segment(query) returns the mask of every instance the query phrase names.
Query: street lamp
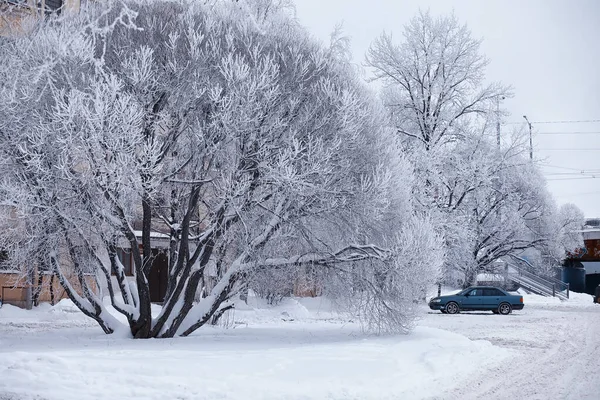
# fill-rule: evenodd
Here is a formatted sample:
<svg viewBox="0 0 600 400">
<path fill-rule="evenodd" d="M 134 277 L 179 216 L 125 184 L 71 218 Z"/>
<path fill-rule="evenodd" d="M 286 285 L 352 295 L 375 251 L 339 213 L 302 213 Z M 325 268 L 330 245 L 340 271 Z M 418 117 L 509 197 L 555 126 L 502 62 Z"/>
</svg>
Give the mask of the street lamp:
<svg viewBox="0 0 600 400">
<path fill-rule="evenodd" d="M 523 117 L 526 121 L 528 125 L 529 129 L 529 133 L 530 149 L 530 159 L 533 160 L 533 154 L 532 135 L 532 125 L 530 121 L 528 119 L 526 115 L 523 115 Z"/>
<path fill-rule="evenodd" d="M 500 147 L 500 132 L 501 128 L 500 113 L 500 101 L 505 99 L 507 97 L 500 95 L 496 97 L 497 106 L 496 111 L 496 116 L 497 122 L 496 120 L 497 145 L 499 149 Z"/>
</svg>

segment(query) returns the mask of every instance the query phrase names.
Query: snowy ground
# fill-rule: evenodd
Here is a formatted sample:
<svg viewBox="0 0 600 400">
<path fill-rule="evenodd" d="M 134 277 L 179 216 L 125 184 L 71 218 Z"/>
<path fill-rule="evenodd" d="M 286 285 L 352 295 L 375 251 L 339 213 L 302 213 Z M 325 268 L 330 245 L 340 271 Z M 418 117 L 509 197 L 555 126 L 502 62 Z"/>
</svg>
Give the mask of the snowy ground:
<svg viewBox="0 0 600 400">
<path fill-rule="evenodd" d="M 113 335 L 107 336 L 66 301 L 55 307 L 44 306 L 32 312 L 5 306 L 0 309 L 0 399 L 350 399 L 600 399 L 600 306 L 592 304 L 590 296 L 576 295 L 571 301 L 562 304 L 559 300 L 525 296 L 526 309 L 507 316 L 479 313 L 445 315 L 423 308 L 423 318 L 413 333 L 407 336 L 375 337 L 362 334 L 357 324 L 340 317 L 324 299 L 289 299 L 275 308 L 266 308 L 259 304 L 235 311 L 228 328 L 203 328 L 190 338 L 136 341 Z"/>
</svg>

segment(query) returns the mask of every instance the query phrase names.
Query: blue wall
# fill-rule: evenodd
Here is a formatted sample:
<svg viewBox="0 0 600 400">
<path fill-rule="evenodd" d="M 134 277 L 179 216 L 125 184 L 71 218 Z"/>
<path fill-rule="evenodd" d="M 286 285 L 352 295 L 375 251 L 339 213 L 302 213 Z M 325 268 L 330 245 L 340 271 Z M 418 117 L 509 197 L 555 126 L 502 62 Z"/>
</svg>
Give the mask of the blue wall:
<svg viewBox="0 0 600 400">
<path fill-rule="evenodd" d="M 561 280 L 566 283 L 570 284 L 570 290 L 576 292 L 582 293 L 586 292 L 586 272 L 583 267 L 573 266 L 562 267 L 562 273 Z"/>
</svg>

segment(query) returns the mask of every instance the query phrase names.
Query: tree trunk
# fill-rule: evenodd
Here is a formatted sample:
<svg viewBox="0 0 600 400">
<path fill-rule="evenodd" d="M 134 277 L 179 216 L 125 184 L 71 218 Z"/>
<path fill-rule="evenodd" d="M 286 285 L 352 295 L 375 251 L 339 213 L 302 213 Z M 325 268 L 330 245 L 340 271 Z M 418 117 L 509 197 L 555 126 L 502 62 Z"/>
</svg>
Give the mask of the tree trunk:
<svg viewBox="0 0 600 400">
<path fill-rule="evenodd" d="M 52 307 L 54 304 L 55 306 L 55 299 L 54 286 L 53 288 L 55 275 L 53 272 L 50 279 L 50 299 Z"/>
<path fill-rule="evenodd" d="M 34 290 L 32 298 L 33 304 L 36 308 L 39 304 L 39 298 L 41 294 L 43 281 L 43 275 L 40 270 L 39 272 L 38 270 L 38 277 L 37 284 Z"/>
<path fill-rule="evenodd" d="M 234 305 L 232 304 L 222 309 L 214 314 L 211 320 L 211 325 L 217 325 L 220 319 L 226 311 L 233 309 L 234 309 Z"/>
</svg>

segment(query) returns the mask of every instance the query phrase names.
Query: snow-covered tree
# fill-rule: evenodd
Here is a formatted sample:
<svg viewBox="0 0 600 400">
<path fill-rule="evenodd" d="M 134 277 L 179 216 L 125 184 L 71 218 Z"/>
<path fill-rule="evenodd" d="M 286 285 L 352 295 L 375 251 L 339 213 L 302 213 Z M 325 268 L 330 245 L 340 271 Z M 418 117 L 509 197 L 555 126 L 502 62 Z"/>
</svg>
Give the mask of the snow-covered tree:
<svg viewBox="0 0 600 400">
<path fill-rule="evenodd" d="M 542 176 L 534 164 L 522 157 L 523 149 L 518 140 L 505 140 L 502 146 L 496 142 L 496 124 L 501 115 L 499 100 L 511 95 L 510 89 L 497 83 L 485 84 L 485 71 L 488 61 L 480 52 L 480 41 L 473 38 L 467 27 L 460 24 L 454 16 L 434 18 L 429 12 L 420 12 L 405 28 L 401 42 L 397 45 L 390 34 L 382 34 L 372 45 L 367 56 L 367 63 L 373 69 L 374 77 L 383 83 L 382 96 L 395 128 L 402 138 L 403 147 L 414 166 L 416 177 L 422 182 L 414 194 L 422 209 L 431 209 L 437 225 L 443 228 L 446 240 L 446 265 L 444 271 L 444 280 L 465 285 L 473 284 L 477 271 L 489 268 L 493 262 L 507 256 L 515 256 L 530 248 L 541 251 L 557 240 L 552 231 L 558 217 Z"/>
<path fill-rule="evenodd" d="M 442 188 L 436 206 L 445 213 L 449 256 L 448 271 L 454 281 L 458 281 L 465 285 L 473 284 L 477 272 L 494 270 L 495 261 L 502 259 L 518 260 L 523 254 L 538 254 L 536 262 L 532 263 L 540 273 L 545 273 L 560 263 L 569 249 L 577 247 L 582 241 L 573 226 L 581 226 L 582 216 L 578 217 L 576 211 L 559 212 L 546 186 L 545 180 L 538 167 L 525 156 L 525 149 L 517 142 L 499 150 L 493 140 L 471 140 L 458 142 L 453 147 L 451 162 L 445 164 L 434 183 Z M 459 192 L 467 195 L 453 203 L 455 188 L 460 188 Z"/>
<path fill-rule="evenodd" d="M 585 217 L 583 211 L 573 203 L 567 203 L 559 207 L 558 212 L 558 230 L 555 231 L 556 243 L 556 258 L 562 262 L 568 252 L 573 253 L 584 245 L 583 241 L 582 230 L 585 223 Z"/>
<path fill-rule="evenodd" d="M 542 273 L 551 276 L 556 276 L 556 268 L 561 266 L 569 253 L 574 253 L 579 249 L 584 247 L 582 228 L 585 223 L 584 213 L 575 204 L 564 204 L 558 208 L 551 202 L 551 211 L 544 220 L 546 224 L 541 224 L 543 234 L 548 238 L 543 247 L 538 248 L 536 252 L 528 254 L 531 264 L 538 266 Z"/>
<path fill-rule="evenodd" d="M 489 62 L 480 52 L 480 41 L 473 38 L 466 25 L 461 25 L 455 16 L 433 18 L 429 12 L 420 12 L 405 28 L 402 43 L 396 44 L 391 34 L 383 34 L 372 43 L 367 55 L 367 64 L 372 67 L 375 77 L 383 82 L 386 105 L 390 109 L 396 127 L 401 134 L 414 139 L 416 143 L 428 150 L 457 140 L 469 131 L 475 117 L 487 114 L 491 103 L 502 97 L 510 94 L 509 89 L 497 83 L 485 85 L 485 68 Z"/>
<path fill-rule="evenodd" d="M 415 245 L 403 233 L 414 224 L 429 247 L 439 239 L 426 215 L 414 213 L 409 197 L 412 190 L 410 167 L 402 159 L 394 133 L 386 128 L 384 115 L 350 67 L 337 53 L 316 44 L 287 12 L 285 2 L 245 1 L 233 2 L 127 1 L 114 5 L 90 5 L 83 13 L 43 23 L 27 37 L 1 40 L 0 76 L 6 76 L 0 91 L 1 188 L 3 203 L 13 208 L 19 222 L 2 234 L 3 244 L 11 250 L 12 260 L 25 265 L 33 253 L 55 272 L 73 302 L 109 334 L 121 326 L 89 283 L 86 274 L 98 274 L 98 285 L 106 285 L 112 308 L 124 315 L 135 338 L 186 336 L 231 306 L 232 299 L 256 272 L 299 266 L 348 271 L 350 264 L 363 283 L 357 290 L 389 311 L 374 318 L 391 329 L 406 330 L 413 315 L 402 307 L 415 301 L 407 271 L 425 266 L 435 270 L 441 263 L 439 253 L 411 254 L 407 247 Z M 169 268 L 166 295 L 160 315 L 152 316 L 148 277 L 157 254 L 151 249 L 154 236 L 168 237 Z M 134 280 L 127 279 L 117 248 L 132 248 Z M 389 284 L 376 283 L 382 265 Z M 80 290 L 75 288 L 66 271 L 73 271 Z"/>
</svg>

